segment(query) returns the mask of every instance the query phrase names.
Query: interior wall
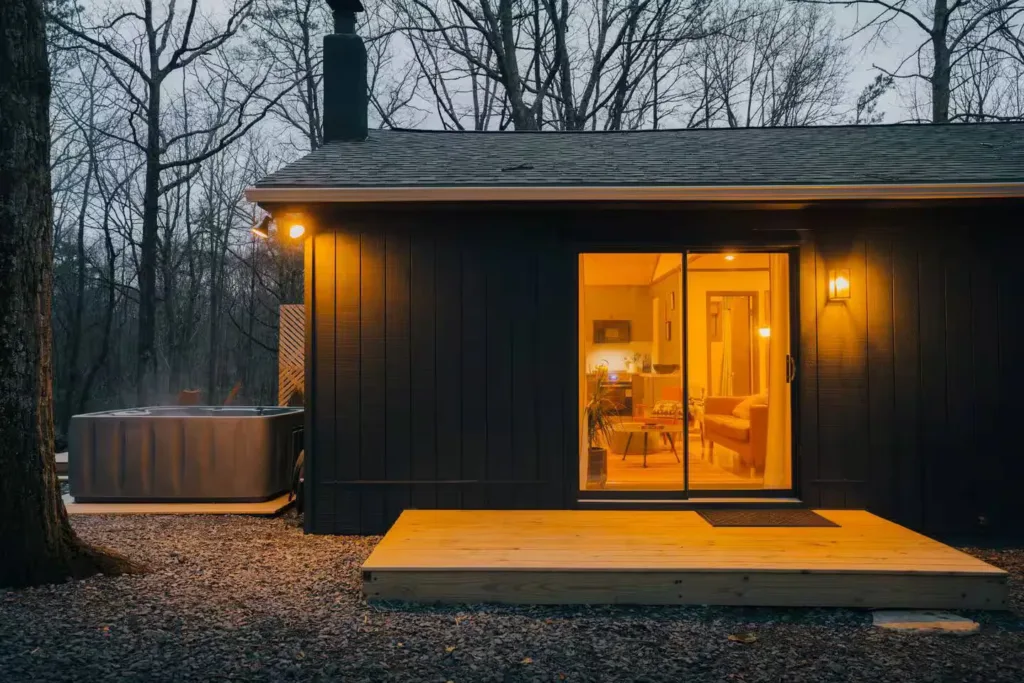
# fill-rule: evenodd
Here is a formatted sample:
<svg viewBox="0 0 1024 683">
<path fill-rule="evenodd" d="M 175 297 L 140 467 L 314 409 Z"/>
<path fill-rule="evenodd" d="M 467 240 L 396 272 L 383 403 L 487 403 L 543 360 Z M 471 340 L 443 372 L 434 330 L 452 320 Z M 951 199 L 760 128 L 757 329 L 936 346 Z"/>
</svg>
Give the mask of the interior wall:
<svg viewBox="0 0 1024 683">
<path fill-rule="evenodd" d="M 625 359 L 635 353 L 650 354 L 653 340 L 649 287 L 642 285 L 584 285 L 583 290 L 583 315 L 581 333 L 586 350 L 586 368 L 591 369 L 606 361 L 610 371 L 621 371 L 625 369 Z M 594 320 L 631 320 L 631 342 L 619 344 L 594 344 L 593 325 Z"/>
<path fill-rule="evenodd" d="M 659 318 L 654 325 L 654 332 L 660 336 L 659 353 L 659 362 L 663 364 L 681 364 L 682 348 L 682 313 L 683 309 L 680 270 L 668 274 L 648 287 L 648 299 L 656 297 L 659 299 Z M 666 325 L 667 320 L 672 322 L 672 338 L 667 340 Z M 675 301 L 675 309 L 671 308 L 673 297 Z"/>
</svg>

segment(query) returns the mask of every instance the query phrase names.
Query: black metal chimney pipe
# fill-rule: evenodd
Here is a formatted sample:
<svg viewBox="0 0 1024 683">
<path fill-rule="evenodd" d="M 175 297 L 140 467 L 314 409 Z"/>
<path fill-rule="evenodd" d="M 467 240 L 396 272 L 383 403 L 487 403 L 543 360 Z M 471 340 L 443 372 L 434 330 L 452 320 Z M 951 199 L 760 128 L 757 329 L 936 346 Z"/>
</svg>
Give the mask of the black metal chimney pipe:
<svg viewBox="0 0 1024 683">
<path fill-rule="evenodd" d="M 362 40 L 356 33 L 356 13 L 365 11 L 359 0 L 326 0 L 334 13 L 334 33 L 324 36 L 323 78 L 324 96 L 324 143 L 340 140 L 349 141 L 361 141 L 367 137 L 368 123 L 367 70 L 367 54 Z"/>
</svg>

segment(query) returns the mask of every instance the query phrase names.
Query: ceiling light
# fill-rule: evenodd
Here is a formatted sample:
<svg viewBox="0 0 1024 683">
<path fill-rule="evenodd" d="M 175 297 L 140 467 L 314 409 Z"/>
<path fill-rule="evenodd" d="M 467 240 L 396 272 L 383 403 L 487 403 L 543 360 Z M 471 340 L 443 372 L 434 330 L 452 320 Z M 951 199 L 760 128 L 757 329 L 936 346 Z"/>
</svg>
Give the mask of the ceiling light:
<svg viewBox="0 0 1024 683">
<path fill-rule="evenodd" d="M 736 258 L 734 254 L 726 254 L 723 258 L 727 261 L 732 261 Z"/>
<path fill-rule="evenodd" d="M 294 239 L 297 239 L 301 237 L 305 234 L 306 228 L 301 224 L 296 223 L 290 226 L 289 231 L 289 236 Z"/>
</svg>

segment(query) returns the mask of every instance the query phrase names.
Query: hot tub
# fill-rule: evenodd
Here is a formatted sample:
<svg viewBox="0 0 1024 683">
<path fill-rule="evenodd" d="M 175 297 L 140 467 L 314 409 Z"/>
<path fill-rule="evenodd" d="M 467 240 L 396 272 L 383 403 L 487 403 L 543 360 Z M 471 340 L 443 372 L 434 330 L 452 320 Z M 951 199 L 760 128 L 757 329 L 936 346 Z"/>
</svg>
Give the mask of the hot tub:
<svg viewBox="0 0 1024 683">
<path fill-rule="evenodd" d="M 303 409 L 288 407 L 155 407 L 84 414 L 72 417 L 69 433 L 68 470 L 70 493 L 76 502 L 257 502 L 271 499 L 289 490 L 295 461 L 302 447 Z"/>
</svg>

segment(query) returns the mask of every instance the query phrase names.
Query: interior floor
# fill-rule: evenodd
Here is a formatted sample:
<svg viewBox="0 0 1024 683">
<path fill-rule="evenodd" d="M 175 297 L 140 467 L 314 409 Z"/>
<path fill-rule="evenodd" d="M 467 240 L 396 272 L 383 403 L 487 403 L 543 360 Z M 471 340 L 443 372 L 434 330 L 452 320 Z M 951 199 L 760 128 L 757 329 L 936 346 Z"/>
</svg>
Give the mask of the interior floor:
<svg viewBox="0 0 1024 683">
<path fill-rule="evenodd" d="M 651 439 L 645 468 L 643 454 L 632 447 L 624 459 L 622 452 L 608 451 L 607 479 L 603 486 L 589 484 L 587 488 L 593 490 L 683 490 L 683 467 L 681 461 L 683 454 L 682 444 L 677 442 L 675 455 L 670 446 Z M 710 490 L 754 490 L 763 488 L 763 477 L 742 466 L 736 454 L 721 446 L 716 446 L 712 455 L 710 448 L 702 448 L 699 435 L 691 433 L 689 447 L 689 482 L 691 491 Z"/>
</svg>

